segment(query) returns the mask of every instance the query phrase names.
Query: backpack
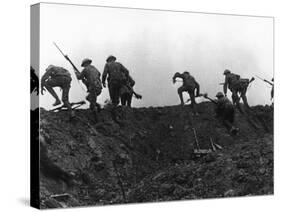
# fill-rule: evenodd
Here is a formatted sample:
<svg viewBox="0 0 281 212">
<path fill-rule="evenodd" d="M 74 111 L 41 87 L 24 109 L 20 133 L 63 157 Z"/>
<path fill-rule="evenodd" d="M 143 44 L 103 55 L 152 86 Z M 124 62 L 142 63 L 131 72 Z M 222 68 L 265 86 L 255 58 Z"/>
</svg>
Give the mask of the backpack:
<svg viewBox="0 0 281 212">
<path fill-rule="evenodd" d="M 116 62 L 112 62 L 114 63 L 108 64 L 109 68 L 110 76 L 110 81 L 113 81 L 121 83 L 126 83 L 126 80 L 127 78 L 124 70 L 122 64 Z"/>
</svg>

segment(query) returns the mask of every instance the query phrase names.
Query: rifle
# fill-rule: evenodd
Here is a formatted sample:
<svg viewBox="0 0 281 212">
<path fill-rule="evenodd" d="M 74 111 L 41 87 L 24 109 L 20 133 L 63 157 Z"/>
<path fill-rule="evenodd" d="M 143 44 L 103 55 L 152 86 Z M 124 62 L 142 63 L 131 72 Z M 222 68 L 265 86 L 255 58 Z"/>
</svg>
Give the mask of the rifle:
<svg viewBox="0 0 281 212">
<path fill-rule="evenodd" d="M 256 77 L 265 82 L 271 85 L 272 87 L 273 85 L 274 84 L 269 81 L 260 77 L 257 75 L 256 76 Z"/>
<path fill-rule="evenodd" d="M 204 96 L 206 94 L 200 94 L 197 96 L 195 96 L 195 98 Z M 190 100 L 191 101 L 190 97 L 189 100 L 188 98 L 186 102 L 187 104 Z"/>
<path fill-rule="evenodd" d="M 214 104 L 218 104 L 216 101 L 208 97 L 207 93 L 203 94 L 200 95 L 207 99 L 214 103 Z"/>
<path fill-rule="evenodd" d="M 72 66 L 75 72 L 76 77 L 79 83 L 79 80 L 77 76 L 77 74 L 80 74 L 79 70 L 77 68 L 70 59 L 67 55 L 66 56 L 54 41 L 53 43 L 55 46 L 63 56 Z M 88 85 L 85 79 L 82 79 L 83 84 L 87 87 L 88 90 Z"/>
</svg>

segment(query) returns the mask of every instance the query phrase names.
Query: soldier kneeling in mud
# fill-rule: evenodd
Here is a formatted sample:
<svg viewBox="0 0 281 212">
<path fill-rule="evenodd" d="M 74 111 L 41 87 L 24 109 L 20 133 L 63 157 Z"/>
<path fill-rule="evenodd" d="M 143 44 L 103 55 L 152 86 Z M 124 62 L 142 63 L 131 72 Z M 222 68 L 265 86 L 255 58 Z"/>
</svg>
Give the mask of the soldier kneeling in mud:
<svg viewBox="0 0 281 212">
<path fill-rule="evenodd" d="M 188 72 L 184 72 L 181 74 L 178 72 L 177 71 L 173 77 L 173 83 L 177 82 L 176 81 L 176 78 L 180 78 L 183 80 L 183 84 L 182 86 L 178 88 L 178 93 L 181 103 L 181 105 L 184 105 L 183 96 L 182 92 L 188 92 L 191 102 L 191 106 L 194 110 L 196 104 L 195 97 L 196 97 L 198 97 L 200 94 L 200 87 L 199 85 L 193 76 Z M 196 96 L 195 96 L 195 89 L 196 91 Z"/>
<path fill-rule="evenodd" d="M 234 126 L 235 114 L 235 110 L 234 106 L 228 98 L 224 96 L 225 95 L 221 92 L 219 92 L 216 94 L 217 100 L 213 100 L 209 98 L 208 98 L 207 94 L 202 95 L 206 98 L 207 98 L 216 104 L 215 113 L 216 111 L 216 117 L 219 118 L 230 132 L 232 134 L 237 134 L 239 129 L 235 127 Z"/>
<path fill-rule="evenodd" d="M 61 102 L 59 98 L 53 88 L 56 87 L 60 87 L 62 90 L 62 103 L 63 101 L 65 107 L 70 111 L 71 111 L 71 116 L 74 116 L 71 106 L 69 102 L 69 92 L 71 85 L 71 83 L 72 79 L 70 74 L 69 71 L 61 67 L 50 65 L 49 65 L 41 79 L 41 94 L 43 95 L 46 87 L 49 92 L 55 99 L 56 100 L 53 106 L 56 106 L 61 104 Z"/>
<path fill-rule="evenodd" d="M 92 60 L 87 58 L 83 60 L 81 66 L 84 67 L 84 68 L 81 73 L 77 71 L 75 71 L 75 73 L 78 79 L 83 81 L 87 87 L 87 90 L 88 94 L 86 98 L 90 103 L 90 108 L 96 116 L 97 111 L 100 107 L 98 103 L 97 105 L 97 96 L 99 96 L 100 95 L 102 90 L 102 86 L 100 78 L 101 75 L 97 68 L 92 65 L 91 66 Z"/>
<path fill-rule="evenodd" d="M 252 80 L 246 79 L 241 79 L 239 75 L 232 73 L 227 69 L 226 69 L 223 74 L 225 75 L 225 81 L 223 87 L 224 94 L 226 97 L 227 93 L 227 87 L 232 93 L 232 98 L 233 104 L 237 106 L 239 110 L 239 111 L 243 113 L 240 107 L 239 102 L 241 97 L 247 109 L 250 109 L 250 107 L 247 100 L 246 94 L 248 86 L 250 83 L 250 82 L 254 80 L 254 78 L 250 79 Z M 240 98 L 239 95 L 238 94 L 240 94 Z"/>
</svg>

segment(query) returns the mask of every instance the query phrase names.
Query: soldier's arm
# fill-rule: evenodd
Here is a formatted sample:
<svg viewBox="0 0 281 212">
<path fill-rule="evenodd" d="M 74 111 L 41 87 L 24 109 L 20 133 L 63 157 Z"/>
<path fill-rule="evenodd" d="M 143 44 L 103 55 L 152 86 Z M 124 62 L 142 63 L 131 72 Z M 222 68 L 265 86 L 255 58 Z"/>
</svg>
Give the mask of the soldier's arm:
<svg viewBox="0 0 281 212">
<path fill-rule="evenodd" d="M 127 78 L 129 75 L 129 70 L 124 66 L 120 63 L 122 72 L 124 73 Z"/>
<path fill-rule="evenodd" d="M 131 76 L 129 74 L 128 79 L 129 84 L 132 88 L 135 84 L 135 82 Z"/>
<path fill-rule="evenodd" d="M 102 84 L 105 85 L 106 78 L 108 73 L 108 66 L 106 63 L 104 69 L 102 76 Z M 105 87 L 105 86 L 104 85 L 104 87 Z"/>
<path fill-rule="evenodd" d="M 46 71 L 42 77 L 41 80 L 41 85 L 44 84 L 47 79 L 51 76 L 52 70 L 51 68 L 50 70 Z"/>
<path fill-rule="evenodd" d="M 183 74 L 181 74 L 178 72 L 176 72 L 173 77 L 172 80 L 173 78 L 173 83 L 177 82 L 176 81 L 176 78 L 182 78 L 183 80 Z"/>
<path fill-rule="evenodd" d="M 227 76 L 226 78 L 225 76 L 225 81 L 223 87 L 223 91 L 226 96 L 227 93 L 228 79 Z"/>
<path fill-rule="evenodd" d="M 75 71 L 76 76 L 78 80 L 80 80 L 84 79 L 85 75 L 85 69 L 83 69 L 82 72 Z"/>
</svg>

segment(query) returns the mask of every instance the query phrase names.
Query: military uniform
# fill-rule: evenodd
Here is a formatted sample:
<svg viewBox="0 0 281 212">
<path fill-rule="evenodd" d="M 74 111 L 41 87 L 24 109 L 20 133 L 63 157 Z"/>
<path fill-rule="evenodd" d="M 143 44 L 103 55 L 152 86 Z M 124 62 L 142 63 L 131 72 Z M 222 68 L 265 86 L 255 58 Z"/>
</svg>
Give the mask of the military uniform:
<svg viewBox="0 0 281 212">
<path fill-rule="evenodd" d="M 226 70 L 224 73 L 225 76 L 224 91 L 225 96 L 227 92 L 227 87 L 232 93 L 232 97 L 233 103 L 237 105 L 239 108 L 239 98 L 238 94 L 240 94 L 245 106 L 249 108 L 249 107 L 246 95 L 247 90 L 249 83 L 249 79 L 241 79 L 240 76 L 232 73 L 231 74 L 229 70 Z"/>
<path fill-rule="evenodd" d="M 124 105 L 131 107 L 131 105 L 133 94 L 133 88 L 135 84 L 135 82 L 129 74 L 126 85 L 123 85 L 120 90 L 121 104 Z"/>
<path fill-rule="evenodd" d="M 90 109 L 95 111 L 96 109 L 96 104 L 97 96 L 101 94 L 102 88 L 101 82 L 100 79 L 101 74 L 100 73 L 94 66 L 89 64 L 83 69 L 81 73 L 76 72 L 76 75 L 78 79 L 84 80 L 85 83 L 87 87 L 88 94 L 86 98 L 90 103 Z"/>
<path fill-rule="evenodd" d="M 105 86 L 106 77 L 108 82 L 109 94 L 113 105 L 117 106 L 119 103 L 120 96 L 120 92 L 121 88 L 126 84 L 127 77 L 128 79 L 129 72 L 122 64 L 118 62 L 112 61 L 107 60 L 107 63 L 105 64 L 104 71 L 102 75 L 102 82 Z"/>
<path fill-rule="evenodd" d="M 233 126 L 234 121 L 235 117 L 235 110 L 234 106 L 228 98 L 223 95 L 224 94 L 220 92 L 215 96 L 218 98 L 216 102 L 216 107 L 215 111 L 218 118 L 220 118 L 225 126 L 229 129 L 231 133 L 236 133 L 238 129 Z"/>
<path fill-rule="evenodd" d="M 178 78 L 182 78 L 183 82 L 183 84 L 182 86 L 178 88 L 178 92 L 182 106 L 184 104 L 183 97 L 182 93 L 187 91 L 190 97 L 191 103 L 191 107 L 192 105 L 193 109 L 196 103 L 195 98 L 195 88 L 196 90 L 196 96 L 199 96 L 200 91 L 200 87 L 198 83 L 196 81 L 194 77 L 192 76 L 187 72 L 185 72 L 181 74 L 177 72 L 173 77 L 173 81 L 175 82 L 175 79 Z"/>
<path fill-rule="evenodd" d="M 71 81 L 72 81 L 70 73 L 65 69 L 64 68 L 50 65 L 47 69 L 45 73 L 42 77 L 41 80 L 41 86 L 43 90 L 44 86 L 56 100 L 56 101 L 53 105 L 55 106 L 61 103 L 56 93 L 53 88 L 56 87 L 60 87 L 62 90 L 62 100 L 65 106 L 70 110 L 71 110 L 71 106 L 69 102 L 69 92 L 71 85 Z"/>
</svg>

